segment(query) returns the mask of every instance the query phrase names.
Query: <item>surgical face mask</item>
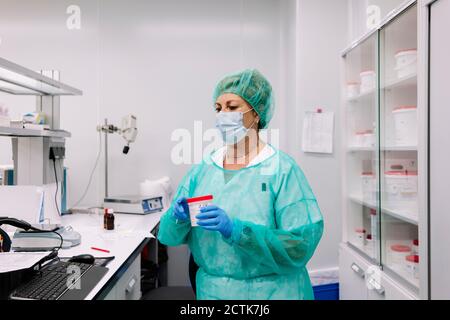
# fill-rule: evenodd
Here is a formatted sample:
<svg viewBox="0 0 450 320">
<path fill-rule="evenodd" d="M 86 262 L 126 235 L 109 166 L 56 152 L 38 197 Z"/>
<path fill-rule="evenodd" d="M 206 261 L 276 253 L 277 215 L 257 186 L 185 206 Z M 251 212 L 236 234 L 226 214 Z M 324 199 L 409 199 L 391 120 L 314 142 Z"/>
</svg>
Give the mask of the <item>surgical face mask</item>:
<svg viewBox="0 0 450 320">
<path fill-rule="evenodd" d="M 223 140 L 227 145 L 235 144 L 242 140 L 247 134 L 250 128 L 246 128 L 243 123 L 243 115 L 248 112 L 253 110 L 249 110 L 246 112 L 219 112 L 216 117 L 216 128 L 218 128 L 222 135 Z"/>
</svg>

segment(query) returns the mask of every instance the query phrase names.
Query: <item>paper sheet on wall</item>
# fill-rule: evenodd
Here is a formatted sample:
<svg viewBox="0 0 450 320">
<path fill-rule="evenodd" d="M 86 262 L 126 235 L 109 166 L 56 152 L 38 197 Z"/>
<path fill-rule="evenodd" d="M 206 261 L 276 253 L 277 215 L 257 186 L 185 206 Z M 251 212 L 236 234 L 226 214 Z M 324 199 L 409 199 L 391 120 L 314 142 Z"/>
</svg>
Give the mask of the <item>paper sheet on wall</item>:
<svg viewBox="0 0 450 320">
<path fill-rule="evenodd" d="M 334 112 L 314 112 L 306 112 L 303 125 L 302 148 L 304 152 L 319 153 L 325 153 L 329 154 L 333 153 L 333 145 L 334 123 Z"/>
</svg>

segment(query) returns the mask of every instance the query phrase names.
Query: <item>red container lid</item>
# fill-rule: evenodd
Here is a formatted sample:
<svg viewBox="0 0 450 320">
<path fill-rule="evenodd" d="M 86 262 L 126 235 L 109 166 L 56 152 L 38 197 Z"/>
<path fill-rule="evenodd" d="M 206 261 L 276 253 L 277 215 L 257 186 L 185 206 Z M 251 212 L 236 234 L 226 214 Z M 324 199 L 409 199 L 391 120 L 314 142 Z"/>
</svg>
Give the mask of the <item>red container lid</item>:
<svg viewBox="0 0 450 320">
<path fill-rule="evenodd" d="M 376 216 L 377 212 L 376 209 L 370 209 L 370 214 Z"/>
<path fill-rule="evenodd" d="M 355 82 L 349 81 L 351 82 L 347 82 L 347 85 L 360 85 L 360 83 L 359 82 Z"/>
<path fill-rule="evenodd" d="M 396 54 L 397 55 L 402 53 L 413 52 L 417 52 L 417 48 L 410 48 L 408 49 L 402 49 L 397 51 Z"/>
<path fill-rule="evenodd" d="M 406 105 L 404 106 L 400 106 L 396 108 L 393 109 L 394 113 L 395 111 L 406 110 L 412 110 L 417 109 L 417 106 L 409 105 L 410 106 Z"/>
<path fill-rule="evenodd" d="M 416 171 L 410 171 L 407 170 L 403 171 L 386 171 L 385 174 L 387 175 L 404 176 L 417 176 L 418 174 L 418 172 Z"/>
<path fill-rule="evenodd" d="M 410 262 L 419 263 L 419 255 L 410 255 L 405 258 L 405 259 Z"/>
<path fill-rule="evenodd" d="M 391 248 L 392 251 L 399 252 L 410 252 L 411 250 L 412 249 L 408 246 L 404 245 L 392 245 Z"/>
<path fill-rule="evenodd" d="M 372 172 L 362 172 L 361 175 L 366 176 L 374 176 L 374 173 Z"/>
<path fill-rule="evenodd" d="M 419 240 L 418 239 L 414 239 L 413 241 L 413 245 L 418 246 L 419 244 Z"/>
<path fill-rule="evenodd" d="M 360 233 L 366 233 L 366 230 L 362 228 L 357 228 L 356 227 L 355 232 Z"/>
<path fill-rule="evenodd" d="M 360 75 L 375 74 L 375 71 L 373 70 L 365 70 L 361 71 Z"/>
<path fill-rule="evenodd" d="M 212 200 L 213 198 L 213 196 L 211 195 L 207 195 L 205 196 L 201 196 L 187 199 L 187 203 L 192 203 L 204 201 L 208 200 Z"/>
</svg>

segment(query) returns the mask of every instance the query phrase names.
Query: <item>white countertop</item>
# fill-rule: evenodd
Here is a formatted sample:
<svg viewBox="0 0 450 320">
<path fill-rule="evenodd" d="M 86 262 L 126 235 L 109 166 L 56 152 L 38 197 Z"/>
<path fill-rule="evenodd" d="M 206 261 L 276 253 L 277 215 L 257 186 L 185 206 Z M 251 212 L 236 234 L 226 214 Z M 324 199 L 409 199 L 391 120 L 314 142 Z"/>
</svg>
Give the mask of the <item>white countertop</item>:
<svg viewBox="0 0 450 320">
<path fill-rule="evenodd" d="M 69 249 L 61 249 L 59 252 L 59 257 L 70 257 L 81 254 L 90 254 L 96 257 L 104 257 L 115 256 L 114 260 L 110 261 L 106 268 L 110 269 L 97 285 L 85 299 L 93 299 L 98 293 L 142 242 L 146 238 L 154 238 L 151 232 L 158 224 L 163 213 L 162 212 L 145 215 L 119 214 L 115 213 L 115 229 L 110 231 L 103 229 L 103 215 L 95 214 L 79 214 L 67 215 L 62 217 L 62 225 L 66 226 L 70 225 L 75 230 L 80 233 L 82 237 L 80 245 Z M 111 253 L 104 253 L 90 248 L 93 247 L 109 250 Z"/>
</svg>

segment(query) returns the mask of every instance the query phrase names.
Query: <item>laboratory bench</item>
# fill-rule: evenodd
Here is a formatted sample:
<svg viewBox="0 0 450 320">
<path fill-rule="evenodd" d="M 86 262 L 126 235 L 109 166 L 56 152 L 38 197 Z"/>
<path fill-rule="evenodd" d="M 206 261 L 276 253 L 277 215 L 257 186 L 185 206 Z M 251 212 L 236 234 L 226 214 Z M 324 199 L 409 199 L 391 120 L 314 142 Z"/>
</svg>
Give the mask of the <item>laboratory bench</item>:
<svg viewBox="0 0 450 320">
<path fill-rule="evenodd" d="M 141 253 L 147 245 L 151 247 L 152 260 L 158 261 L 158 246 L 156 238 L 156 231 L 163 212 L 145 215 L 115 214 L 115 230 L 107 230 L 103 229 L 103 214 L 79 214 L 63 215 L 61 224 L 65 226 L 70 226 L 82 235 L 81 244 L 69 249 L 61 249 L 58 256 L 62 258 L 83 254 L 90 254 L 97 258 L 114 256 L 113 260 L 106 265 L 109 270 L 93 290 L 89 294 L 85 299 L 126 300 L 137 300 L 141 298 Z M 109 253 L 92 249 L 92 247 L 108 250 Z"/>
</svg>

